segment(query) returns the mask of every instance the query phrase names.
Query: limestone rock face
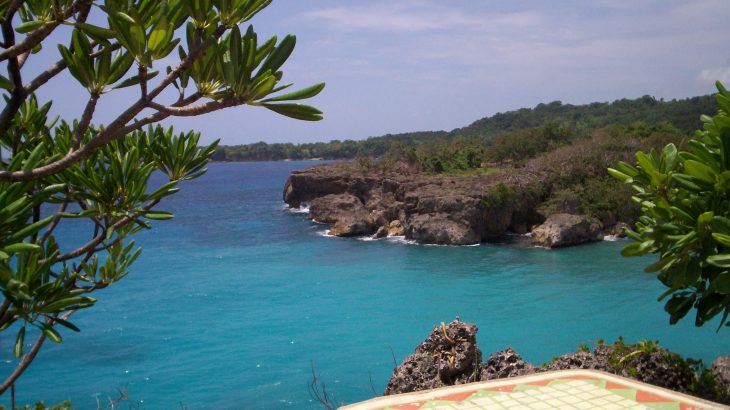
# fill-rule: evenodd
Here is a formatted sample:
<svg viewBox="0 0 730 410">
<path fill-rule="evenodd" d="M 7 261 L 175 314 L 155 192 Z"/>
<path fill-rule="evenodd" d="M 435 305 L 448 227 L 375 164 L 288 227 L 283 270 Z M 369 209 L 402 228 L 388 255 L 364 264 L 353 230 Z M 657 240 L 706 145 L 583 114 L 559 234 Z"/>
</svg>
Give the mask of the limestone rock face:
<svg viewBox="0 0 730 410">
<path fill-rule="evenodd" d="M 631 227 L 627 224 L 623 222 L 618 222 L 613 225 L 605 229 L 605 234 L 608 235 L 613 235 L 617 237 L 622 238 L 626 236 L 625 234 L 625 230 Z"/>
<path fill-rule="evenodd" d="M 499 238 L 511 229 L 522 233 L 544 218 L 535 219 L 538 198 L 517 197 L 507 205 L 485 206 L 485 198 L 493 197 L 495 188 L 505 183 L 519 192 L 520 177 L 509 174 L 454 176 L 437 176 L 413 173 L 406 169 L 392 169 L 388 171 L 364 170 L 352 163 L 331 163 L 293 172 L 284 186 L 283 199 L 291 207 L 299 207 L 304 204 L 310 204 L 310 217 L 319 222 L 333 224 L 331 233 L 343 236 L 351 236 L 375 233 L 379 227 L 387 228 L 389 237 L 403 235 L 420 243 L 466 245 Z M 346 212 L 354 215 L 346 217 Z M 334 207 L 327 211 L 326 206 Z M 359 203 L 353 202 L 356 197 Z"/>
<path fill-rule="evenodd" d="M 400 220 L 397 219 L 390 222 L 388 228 L 388 236 L 402 236 L 405 234 L 405 230 Z"/>
<path fill-rule="evenodd" d="M 330 230 L 330 234 L 337 236 L 348 236 L 367 235 L 371 234 L 375 231 L 376 227 L 369 212 L 365 208 L 359 198 L 351 194 L 331 194 L 311 200 L 309 217 L 317 222 L 334 224 Z"/>
<path fill-rule="evenodd" d="M 410 219 L 406 232 L 407 237 L 422 243 L 437 244 L 466 245 L 480 243 L 481 237 L 473 230 L 469 221 L 461 219 L 456 220 L 448 214 L 439 213 L 437 214 L 417 214 Z"/>
<path fill-rule="evenodd" d="M 548 217 L 546 221 L 532 231 L 532 240 L 536 245 L 550 248 L 567 246 L 580 244 L 586 242 L 599 241 L 603 239 L 602 227 L 599 221 L 582 215 L 562 214 L 555 214 Z"/>
<path fill-rule="evenodd" d="M 540 371 L 540 369 L 529 363 L 524 361 L 521 356 L 510 347 L 502 351 L 491 354 L 487 361 L 482 365 L 480 373 L 480 381 L 526 375 Z"/>
<path fill-rule="evenodd" d="M 456 320 L 446 325 L 435 327 L 427 339 L 418 346 L 413 354 L 407 357 L 403 363 L 396 368 L 385 390 L 385 395 L 397 394 L 422 390 L 441 386 L 468 383 L 478 380 L 478 367 L 481 362 L 481 352 L 476 344 L 477 325 L 467 324 Z"/>
<path fill-rule="evenodd" d="M 384 238 L 388 236 L 388 228 L 387 228 L 384 226 L 380 226 L 377 230 L 374 236 L 376 238 L 381 239 L 379 238 Z"/>
</svg>

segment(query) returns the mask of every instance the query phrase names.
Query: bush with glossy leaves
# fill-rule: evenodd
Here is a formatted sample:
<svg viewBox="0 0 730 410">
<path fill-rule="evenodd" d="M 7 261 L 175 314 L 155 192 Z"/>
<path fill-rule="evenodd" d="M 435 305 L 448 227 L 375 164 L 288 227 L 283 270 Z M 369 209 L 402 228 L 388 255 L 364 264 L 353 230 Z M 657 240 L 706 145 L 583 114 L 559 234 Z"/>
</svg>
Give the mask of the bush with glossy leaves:
<svg viewBox="0 0 730 410">
<path fill-rule="evenodd" d="M 730 304 L 730 93 L 718 82 L 716 100 L 720 109 L 715 116 L 702 116 L 704 127 L 688 141 L 686 151 L 679 151 L 674 144 L 666 145 L 661 152 L 636 153 L 637 165 L 633 166 L 621 161 L 616 169 L 608 169 L 611 175 L 633 186 L 636 192 L 634 201 L 640 205 L 642 214 L 636 224 L 636 229 L 627 231 L 627 235 L 635 241 L 622 250 L 623 256 L 639 256 L 652 253 L 659 255 L 659 260 L 645 268 L 645 272 L 658 272 L 658 278 L 668 288 L 658 300 L 668 299 L 664 307 L 670 317 L 670 323 L 674 324 L 695 309 L 695 325 L 701 326 L 721 314 L 718 327 L 729 326 Z"/>
</svg>

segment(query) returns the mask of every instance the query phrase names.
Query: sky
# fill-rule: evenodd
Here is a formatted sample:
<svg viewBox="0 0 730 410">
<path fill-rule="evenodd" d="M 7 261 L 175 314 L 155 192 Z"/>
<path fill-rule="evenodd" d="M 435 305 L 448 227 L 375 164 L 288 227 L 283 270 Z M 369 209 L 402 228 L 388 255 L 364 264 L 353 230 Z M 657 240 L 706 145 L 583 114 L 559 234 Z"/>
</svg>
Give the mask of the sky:
<svg viewBox="0 0 730 410">
<path fill-rule="evenodd" d="M 294 82 L 296 89 L 324 81 L 328 84 L 321 94 L 308 102 L 324 112 L 324 121 L 306 122 L 289 119 L 258 107 L 237 107 L 198 117 L 173 119 L 164 122 L 181 131 L 191 129 L 202 132 L 202 143 L 221 138 L 223 144 L 232 145 L 261 141 L 295 143 L 366 138 L 391 133 L 428 130 L 452 130 L 493 114 L 558 100 L 573 104 L 610 101 L 649 95 L 668 100 L 712 93 L 716 79 L 730 83 L 730 0 L 595 0 L 591 1 L 389 0 L 276 0 L 251 21 L 260 37 L 297 35 L 297 48 L 283 68 L 285 82 Z M 54 99 L 53 112 L 65 118 L 79 118 L 87 96 L 68 74 L 53 80 L 39 96 Z M 109 93 L 101 100 L 95 123 L 107 122 L 121 112 L 125 101 L 136 97 L 131 90 Z M 38 70 L 59 57 L 55 47 L 46 47 L 45 55 L 29 61 Z"/>
</svg>

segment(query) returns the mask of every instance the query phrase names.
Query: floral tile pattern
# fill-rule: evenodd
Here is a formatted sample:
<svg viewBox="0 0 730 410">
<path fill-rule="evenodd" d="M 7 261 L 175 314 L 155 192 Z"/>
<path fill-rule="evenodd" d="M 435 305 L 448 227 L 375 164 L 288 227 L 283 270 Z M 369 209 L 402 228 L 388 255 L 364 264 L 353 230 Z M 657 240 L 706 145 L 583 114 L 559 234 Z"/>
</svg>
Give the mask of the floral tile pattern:
<svg viewBox="0 0 730 410">
<path fill-rule="evenodd" d="M 719 404 L 703 401 L 696 398 L 602 372 L 583 370 L 551 372 L 516 378 L 476 383 L 433 390 L 423 393 L 388 396 L 344 407 L 345 409 L 362 410 L 465 410 L 491 409 L 500 410 L 525 409 L 543 410 L 552 409 L 581 410 L 603 409 L 668 410 L 715 409 L 729 408 Z"/>
</svg>

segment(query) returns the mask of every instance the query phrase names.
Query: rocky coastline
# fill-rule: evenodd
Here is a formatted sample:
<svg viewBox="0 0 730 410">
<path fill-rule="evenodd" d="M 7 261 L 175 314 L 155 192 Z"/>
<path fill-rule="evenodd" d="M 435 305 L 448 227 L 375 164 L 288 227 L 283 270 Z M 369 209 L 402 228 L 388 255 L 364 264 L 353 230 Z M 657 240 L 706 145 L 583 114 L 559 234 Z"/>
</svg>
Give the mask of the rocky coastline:
<svg viewBox="0 0 730 410">
<path fill-rule="evenodd" d="M 386 169 L 365 169 L 352 162 L 324 164 L 293 172 L 285 183 L 283 199 L 290 208 L 309 207 L 308 217 L 314 221 L 331 225 L 329 234 L 342 237 L 367 236 L 378 238 L 390 236 L 402 236 L 421 244 L 468 245 L 501 240 L 507 233 L 530 234 L 534 244 L 548 248 L 570 246 L 603 239 L 604 235 L 622 234 L 625 223 L 610 219 L 602 221 L 588 216 L 562 212 L 548 215 L 541 207 L 546 195 L 540 193 L 541 176 L 528 170 L 499 170 L 489 173 L 461 176 L 437 176 L 414 172 L 406 166 L 397 166 Z"/>
<path fill-rule="evenodd" d="M 476 325 L 461 322 L 457 319 L 449 323 L 434 327 L 428 337 L 416 347 L 415 351 L 396 367 L 383 395 L 406 393 L 452 385 L 518 376 L 554 370 L 579 369 L 591 369 L 604 371 L 724 404 L 730 404 L 730 356 L 723 356 L 716 359 L 708 369 L 699 368 L 696 361 L 685 359 L 661 347 L 655 342 L 640 342 L 636 344 L 627 344 L 621 339 L 612 344 L 599 343 L 592 351 L 585 345 L 576 352 L 562 355 L 545 364 L 537 365 L 524 361 L 518 353 L 510 348 L 491 354 L 485 361 L 477 344 L 476 336 L 478 329 Z"/>
</svg>

